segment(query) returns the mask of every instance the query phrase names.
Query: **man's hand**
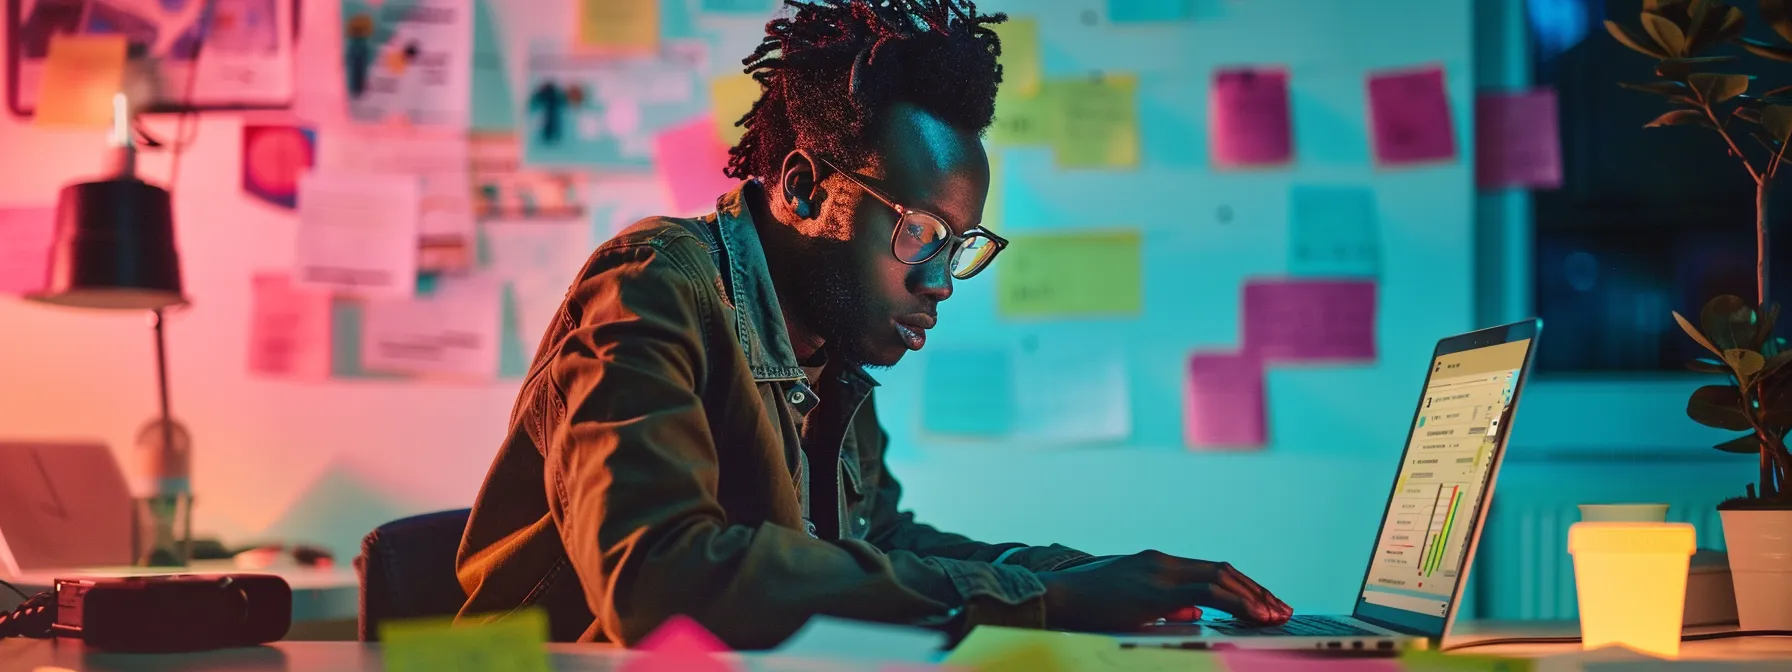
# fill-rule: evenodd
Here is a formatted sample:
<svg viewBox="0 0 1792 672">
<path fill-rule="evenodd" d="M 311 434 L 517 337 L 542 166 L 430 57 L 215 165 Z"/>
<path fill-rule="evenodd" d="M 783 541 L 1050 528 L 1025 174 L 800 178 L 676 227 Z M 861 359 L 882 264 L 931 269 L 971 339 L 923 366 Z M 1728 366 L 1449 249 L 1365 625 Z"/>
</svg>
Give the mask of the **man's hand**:
<svg viewBox="0 0 1792 672">
<path fill-rule="evenodd" d="M 1147 551 L 1133 555 L 1114 558 L 1059 571 L 1038 573 L 1045 588 L 1047 627 L 1071 630 L 1105 632 L 1128 631 L 1158 619 L 1193 620 L 1201 615 L 1198 607 L 1215 607 L 1243 620 L 1272 624 L 1284 623 L 1293 613 L 1290 607 L 1227 563 L 1179 558 L 1155 551 Z"/>
</svg>

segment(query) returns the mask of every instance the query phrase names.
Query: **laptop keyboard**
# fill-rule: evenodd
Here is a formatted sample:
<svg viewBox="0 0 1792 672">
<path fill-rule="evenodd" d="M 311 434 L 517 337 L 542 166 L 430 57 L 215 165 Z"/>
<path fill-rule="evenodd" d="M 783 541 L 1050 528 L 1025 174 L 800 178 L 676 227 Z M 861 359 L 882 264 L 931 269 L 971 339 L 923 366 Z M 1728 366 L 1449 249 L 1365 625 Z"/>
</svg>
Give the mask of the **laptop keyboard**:
<svg viewBox="0 0 1792 672">
<path fill-rule="evenodd" d="M 1204 623 L 1205 627 L 1219 634 L 1235 636 L 1377 636 L 1383 634 L 1362 628 L 1348 621 L 1333 617 L 1324 616 L 1296 615 L 1287 622 L 1279 626 L 1258 625 L 1230 619 Z"/>
</svg>

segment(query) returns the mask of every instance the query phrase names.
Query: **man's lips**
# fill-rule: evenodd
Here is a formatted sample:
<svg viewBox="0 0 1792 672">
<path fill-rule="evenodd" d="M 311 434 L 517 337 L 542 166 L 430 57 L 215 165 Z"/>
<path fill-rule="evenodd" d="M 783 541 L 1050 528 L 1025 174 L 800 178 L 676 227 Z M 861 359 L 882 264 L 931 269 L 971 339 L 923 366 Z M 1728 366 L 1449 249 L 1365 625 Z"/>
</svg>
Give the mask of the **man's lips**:
<svg viewBox="0 0 1792 672">
<path fill-rule="evenodd" d="M 926 344 L 926 330 L 935 326 L 937 319 L 931 314 L 912 314 L 895 320 L 895 328 L 899 336 L 910 350 L 919 350 Z"/>
</svg>

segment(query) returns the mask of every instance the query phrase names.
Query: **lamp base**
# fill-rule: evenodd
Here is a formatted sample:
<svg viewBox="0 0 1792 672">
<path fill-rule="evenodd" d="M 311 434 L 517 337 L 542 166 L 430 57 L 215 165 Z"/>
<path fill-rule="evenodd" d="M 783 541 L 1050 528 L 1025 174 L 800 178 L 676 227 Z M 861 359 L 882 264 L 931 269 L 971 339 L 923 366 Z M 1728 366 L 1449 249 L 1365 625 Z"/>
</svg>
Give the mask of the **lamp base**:
<svg viewBox="0 0 1792 672">
<path fill-rule="evenodd" d="M 192 536 L 191 521 L 193 501 L 188 476 L 191 436 L 179 421 L 158 419 L 147 422 L 137 435 L 138 472 L 144 480 L 137 489 L 145 495 L 137 498 L 136 509 L 138 516 L 138 543 L 135 550 L 138 566 L 185 566 L 191 559 Z"/>
</svg>

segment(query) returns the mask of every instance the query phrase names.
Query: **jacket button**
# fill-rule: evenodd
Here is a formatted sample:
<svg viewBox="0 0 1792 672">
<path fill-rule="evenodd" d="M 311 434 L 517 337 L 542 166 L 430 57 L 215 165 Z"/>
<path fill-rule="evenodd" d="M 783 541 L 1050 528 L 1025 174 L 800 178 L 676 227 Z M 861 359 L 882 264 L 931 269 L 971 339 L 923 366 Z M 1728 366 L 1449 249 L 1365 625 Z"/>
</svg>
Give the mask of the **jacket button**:
<svg viewBox="0 0 1792 672">
<path fill-rule="evenodd" d="M 800 390 L 792 390 L 788 396 L 790 403 L 797 404 L 803 403 L 807 396 Z"/>
</svg>

